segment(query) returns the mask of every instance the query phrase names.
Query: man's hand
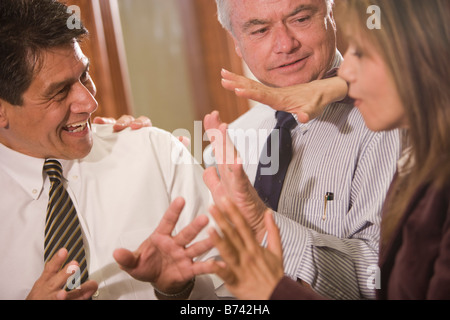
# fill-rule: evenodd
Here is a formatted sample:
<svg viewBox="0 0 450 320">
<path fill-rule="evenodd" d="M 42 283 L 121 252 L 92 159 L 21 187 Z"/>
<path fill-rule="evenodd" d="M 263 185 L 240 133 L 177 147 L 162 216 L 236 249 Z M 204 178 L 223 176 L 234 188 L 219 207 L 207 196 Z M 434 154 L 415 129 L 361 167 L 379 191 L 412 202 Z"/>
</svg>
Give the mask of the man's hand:
<svg viewBox="0 0 450 320">
<path fill-rule="evenodd" d="M 114 132 L 119 132 L 129 127 L 133 130 L 137 130 L 146 127 L 152 127 L 152 122 L 148 117 L 142 116 L 135 118 L 130 115 L 123 115 L 117 120 L 113 118 L 107 117 L 95 117 L 93 121 L 94 124 L 113 124 L 113 128 Z M 182 136 L 178 137 L 179 141 L 183 143 L 188 148 L 191 142 L 189 138 Z"/>
<path fill-rule="evenodd" d="M 136 279 L 142 281 L 151 282 L 158 290 L 168 294 L 174 294 L 182 292 L 191 279 L 198 273 L 197 268 L 201 268 L 202 262 L 193 262 L 194 258 L 204 253 L 212 248 L 212 244 L 209 238 L 188 246 L 208 223 L 208 218 L 205 216 L 199 216 L 175 236 L 172 233 L 178 220 L 185 203 L 182 198 L 177 198 L 172 202 L 155 231 L 140 246 L 136 251 L 132 252 L 125 249 L 116 249 L 113 255 L 120 267 Z"/>
<path fill-rule="evenodd" d="M 70 266 L 77 265 L 75 261 L 68 264 L 62 269 L 63 264 L 67 258 L 68 254 L 66 249 L 61 248 L 45 266 L 44 270 L 40 278 L 38 279 L 27 297 L 27 300 L 87 300 L 95 293 L 98 287 L 97 283 L 94 281 L 87 281 L 81 285 L 79 289 L 74 289 L 68 292 L 63 289 L 69 278 L 73 274 L 68 269 Z"/>
<path fill-rule="evenodd" d="M 98 124 L 113 124 L 113 128 L 115 132 L 119 132 L 129 127 L 133 130 L 137 130 L 146 127 L 151 127 L 152 125 L 151 120 L 145 116 L 141 116 L 136 118 L 130 115 L 123 115 L 118 119 L 103 117 L 98 117 L 94 118 L 93 123 Z"/>
<path fill-rule="evenodd" d="M 206 169 L 203 176 L 205 183 L 211 192 L 216 204 L 220 205 L 222 197 L 227 197 L 234 202 L 237 207 L 244 216 L 252 229 L 255 233 L 258 241 L 262 241 L 265 233 L 264 218 L 264 213 L 269 210 L 260 198 L 257 192 L 250 182 L 242 167 L 242 162 L 227 133 L 227 125 L 220 120 L 218 112 L 214 112 L 206 116 L 204 120 L 204 125 L 212 146 L 216 160 L 217 168 L 211 167 Z"/>
</svg>

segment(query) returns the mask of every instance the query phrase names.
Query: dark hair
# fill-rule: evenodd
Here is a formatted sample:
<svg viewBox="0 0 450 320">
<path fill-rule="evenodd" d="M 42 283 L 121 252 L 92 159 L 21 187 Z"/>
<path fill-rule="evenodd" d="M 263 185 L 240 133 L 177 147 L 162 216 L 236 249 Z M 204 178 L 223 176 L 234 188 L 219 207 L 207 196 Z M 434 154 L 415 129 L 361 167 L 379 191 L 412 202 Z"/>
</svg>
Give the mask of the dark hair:
<svg viewBox="0 0 450 320">
<path fill-rule="evenodd" d="M 41 52 L 50 49 L 69 45 L 74 41 L 80 41 L 88 32 L 80 21 L 79 28 L 69 28 L 68 22 L 72 18 L 72 14 L 66 5 L 55 0 L 0 0 L 0 98 L 14 105 L 22 105 L 24 93 L 30 86 L 39 63 Z"/>
</svg>

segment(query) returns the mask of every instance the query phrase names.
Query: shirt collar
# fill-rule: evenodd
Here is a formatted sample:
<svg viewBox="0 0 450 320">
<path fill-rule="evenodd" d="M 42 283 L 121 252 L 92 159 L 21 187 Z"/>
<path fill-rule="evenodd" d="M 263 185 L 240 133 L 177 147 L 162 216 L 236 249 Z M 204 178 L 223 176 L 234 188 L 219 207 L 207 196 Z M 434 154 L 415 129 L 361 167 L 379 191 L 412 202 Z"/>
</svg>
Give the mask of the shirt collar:
<svg viewBox="0 0 450 320">
<path fill-rule="evenodd" d="M 0 166 L 4 169 L 6 173 L 10 175 L 33 199 L 37 200 L 42 192 L 44 180 L 43 171 L 43 167 L 45 160 L 43 159 L 31 157 L 8 148 L 0 143 Z"/>
<path fill-rule="evenodd" d="M 398 161 L 397 162 L 397 168 L 399 176 L 402 177 L 411 173 L 413 167 L 415 162 L 414 157 L 412 151 L 412 147 L 409 147 L 404 150 L 403 151 Z"/>
</svg>

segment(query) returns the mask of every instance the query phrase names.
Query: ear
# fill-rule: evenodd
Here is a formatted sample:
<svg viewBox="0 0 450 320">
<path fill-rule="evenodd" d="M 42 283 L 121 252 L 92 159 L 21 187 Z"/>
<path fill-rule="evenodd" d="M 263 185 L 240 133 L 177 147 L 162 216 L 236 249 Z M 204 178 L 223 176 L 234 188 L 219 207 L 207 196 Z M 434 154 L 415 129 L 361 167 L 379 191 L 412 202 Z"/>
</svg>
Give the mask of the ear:
<svg viewBox="0 0 450 320">
<path fill-rule="evenodd" d="M 0 99 L 0 128 L 7 128 L 8 124 L 7 109 L 7 107 L 8 103 L 2 99 Z"/>
</svg>

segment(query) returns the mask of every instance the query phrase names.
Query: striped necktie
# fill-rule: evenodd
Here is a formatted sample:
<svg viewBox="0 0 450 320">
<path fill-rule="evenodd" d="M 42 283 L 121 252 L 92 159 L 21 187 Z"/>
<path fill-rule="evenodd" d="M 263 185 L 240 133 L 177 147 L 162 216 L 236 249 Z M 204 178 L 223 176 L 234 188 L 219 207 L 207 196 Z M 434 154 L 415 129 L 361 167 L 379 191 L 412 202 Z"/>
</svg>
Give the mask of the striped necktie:
<svg viewBox="0 0 450 320">
<path fill-rule="evenodd" d="M 58 250 L 64 247 L 68 252 L 68 256 L 66 263 L 76 260 L 79 264 L 80 268 L 79 273 L 80 279 L 75 279 L 75 281 L 80 280 L 79 284 L 84 283 L 88 278 L 87 266 L 80 225 L 74 205 L 67 191 L 64 187 L 62 181 L 62 166 L 57 160 L 47 160 L 44 165 L 44 170 L 49 177 L 51 184 L 49 195 L 49 201 L 47 211 L 45 230 L 45 239 L 44 256 L 45 262 L 48 262 Z"/>
<path fill-rule="evenodd" d="M 257 170 L 254 186 L 262 200 L 271 208 L 276 211 L 278 208 L 278 204 L 285 177 L 292 155 L 292 145 L 291 130 L 297 126 L 297 122 L 291 113 L 280 111 L 276 111 L 277 124 L 274 130 L 268 138 L 266 144 L 260 157 L 260 161 Z M 278 133 L 278 140 L 276 145 L 272 146 L 272 136 Z M 270 161 L 262 161 L 267 156 Z"/>
</svg>

